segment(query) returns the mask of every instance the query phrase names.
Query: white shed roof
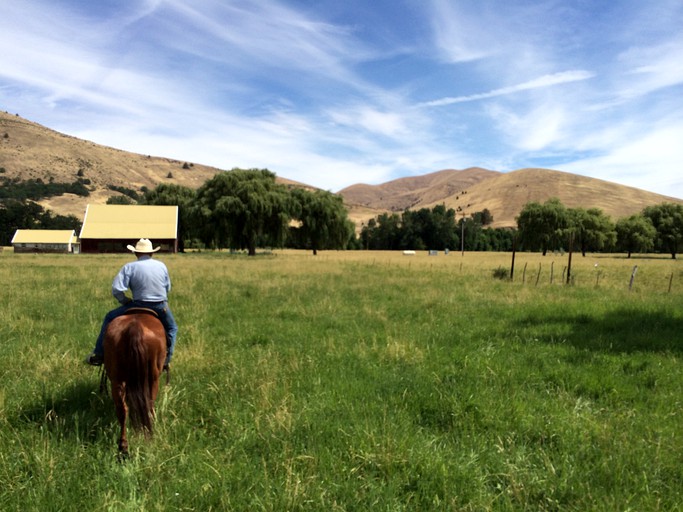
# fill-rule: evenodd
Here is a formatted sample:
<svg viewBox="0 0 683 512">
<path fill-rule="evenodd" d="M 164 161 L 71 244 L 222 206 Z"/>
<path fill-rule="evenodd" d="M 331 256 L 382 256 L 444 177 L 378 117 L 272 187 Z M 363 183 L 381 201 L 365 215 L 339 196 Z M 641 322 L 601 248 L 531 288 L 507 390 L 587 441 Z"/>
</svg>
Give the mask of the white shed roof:
<svg viewBox="0 0 683 512">
<path fill-rule="evenodd" d="M 44 244 L 64 244 L 75 243 L 76 239 L 74 230 L 52 230 L 30 229 L 17 229 L 12 239 L 11 244 L 20 243 L 29 243 L 33 244 L 37 243 Z"/>
</svg>

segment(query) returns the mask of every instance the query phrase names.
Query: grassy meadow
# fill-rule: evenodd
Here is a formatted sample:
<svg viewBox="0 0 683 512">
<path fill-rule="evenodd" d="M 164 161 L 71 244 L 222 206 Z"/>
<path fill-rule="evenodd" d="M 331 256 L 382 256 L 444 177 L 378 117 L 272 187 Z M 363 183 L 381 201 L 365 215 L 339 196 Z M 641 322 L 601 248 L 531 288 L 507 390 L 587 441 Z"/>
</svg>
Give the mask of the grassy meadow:
<svg viewBox="0 0 683 512">
<path fill-rule="evenodd" d="M 571 286 L 561 283 L 567 255 L 517 254 L 514 281 L 493 278 L 496 268 L 509 269 L 511 254 L 469 253 L 432 256 L 374 252 L 277 252 L 251 258 L 222 252 L 159 256 L 169 268 L 173 282 L 171 304 L 180 328 L 169 386 L 161 385 L 154 439 L 130 435 L 131 458 L 122 464 L 116 457 L 117 424 L 111 397 L 98 394 L 98 371 L 81 363 L 94 344 L 103 315 L 116 304 L 110 294 L 111 280 L 129 255 L 16 255 L 6 249 L 0 255 L 0 511 L 212 511 L 587 510 L 681 510 L 683 502 L 683 365 L 683 266 L 667 257 L 574 256 Z M 633 266 L 639 267 L 629 290 Z"/>
</svg>

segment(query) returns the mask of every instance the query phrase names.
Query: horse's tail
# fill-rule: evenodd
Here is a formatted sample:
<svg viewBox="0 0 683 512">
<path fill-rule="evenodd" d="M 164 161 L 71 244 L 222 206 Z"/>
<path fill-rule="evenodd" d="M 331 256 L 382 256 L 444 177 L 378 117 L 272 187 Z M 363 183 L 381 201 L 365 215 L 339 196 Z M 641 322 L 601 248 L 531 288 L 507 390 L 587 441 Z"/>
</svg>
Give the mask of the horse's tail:
<svg viewBox="0 0 683 512">
<path fill-rule="evenodd" d="M 124 348 L 124 353 L 128 354 L 128 366 L 126 382 L 126 393 L 128 400 L 130 417 L 132 426 L 138 429 L 142 428 L 151 434 L 153 426 L 153 402 L 151 394 L 152 364 L 153 359 L 148 355 L 148 347 L 145 343 L 143 326 L 135 321 L 130 323 L 127 329 L 127 334 L 122 338 L 128 341 L 128 346 Z"/>
</svg>

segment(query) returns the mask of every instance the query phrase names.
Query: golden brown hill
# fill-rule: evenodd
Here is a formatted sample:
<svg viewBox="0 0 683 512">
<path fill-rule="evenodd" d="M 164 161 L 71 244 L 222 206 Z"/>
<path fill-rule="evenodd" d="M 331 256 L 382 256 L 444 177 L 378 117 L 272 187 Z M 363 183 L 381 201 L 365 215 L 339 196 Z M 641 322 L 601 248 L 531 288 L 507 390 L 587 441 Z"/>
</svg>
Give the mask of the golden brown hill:
<svg viewBox="0 0 683 512">
<path fill-rule="evenodd" d="M 521 169 L 490 178 L 471 187 L 465 195 L 444 202 L 447 206 L 468 214 L 487 209 L 492 213 L 494 220 L 493 227 L 507 227 L 516 225 L 515 219 L 525 204 L 532 201 L 543 202 L 555 196 L 567 207 L 599 208 L 614 220 L 641 212 L 645 207 L 666 202 L 674 202 L 683 203 L 682 200 L 602 180 L 560 171 L 544 169 Z M 439 203 L 432 203 L 429 207 Z"/>
<path fill-rule="evenodd" d="M 544 169 L 523 169 L 505 173 L 476 168 L 462 170 L 446 170 L 419 177 L 404 178 L 376 186 L 354 185 L 339 192 L 351 206 L 352 218 L 358 223 L 365 223 L 371 218 L 383 212 L 400 212 L 406 209 L 431 208 L 441 203 L 465 215 L 488 209 L 494 217 L 493 227 L 511 227 L 516 225 L 516 218 L 524 205 L 531 201 L 542 202 L 556 196 L 568 207 L 600 208 L 615 221 L 622 217 L 637 213 L 647 206 L 668 202 L 683 203 L 681 199 L 673 198 L 602 180 L 559 171 Z"/>
<path fill-rule="evenodd" d="M 0 168 L 5 170 L 0 176 L 24 181 L 40 179 L 45 182 L 72 183 L 80 178 L 88 181 L 89 196 L 85 197 L 69 194 L 53 197 L 39 201 L 42 206 L 62 215 L 72 214 L 81 218 L 88 203 L 104 204 L 110 196 L 121 195 L 109 186 L 120 187 L 138 192 L 143 187 L 151 189 L 162 183 L 172 183 L 196 189 L 222 170 L 209 166 L 160 157 L 132 153 L 100 145 L 60 133 L 12 114 L 0 112 Z M 291 180 L 277 178 L 281 183 L 296 184 Z"/>
<path fill-rule="evenodd" d="M 480 168 L 471 168 L 460 171 L 449 169 L 420 176 L 401 178 L 378 185 L 355 184 L 338 192 L 348 204 L 367 207 L 380 210 L 399 212 L 429 203 L 437 204 L 466 190 L 480 182 L 501 174 L 501 173 Z"/>
<path fill-rule="evenodd" d="M 349 217 L 356 225 L 357 232 L 371 219 L 376 217 L 383 213 L 394 212 L 399 213 L 407 209 L 421 208 L 428 204 L 440 204 L 477 184 L 501 173 L 476 167 L 463 170 L 448 169 L 414 177 L 401 178 L 378 185 L 356 184 L 339 191 L 349 211 Z"/>
</svg>

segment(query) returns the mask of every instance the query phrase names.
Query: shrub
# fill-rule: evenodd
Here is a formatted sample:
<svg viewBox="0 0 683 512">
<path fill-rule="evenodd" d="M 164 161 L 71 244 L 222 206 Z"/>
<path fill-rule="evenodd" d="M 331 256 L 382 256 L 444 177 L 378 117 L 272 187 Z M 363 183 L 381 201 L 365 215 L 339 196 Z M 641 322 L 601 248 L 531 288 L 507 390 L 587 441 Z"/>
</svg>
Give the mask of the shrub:
<svg viewBox="0 0 683 512">
<path fill-rule="evenodd" d="M 493 277 L 502 280 L 509 279 L 509 270 L 500 266 L 498 268 L 494 269 L 493 273 Z"/>
</svg>

